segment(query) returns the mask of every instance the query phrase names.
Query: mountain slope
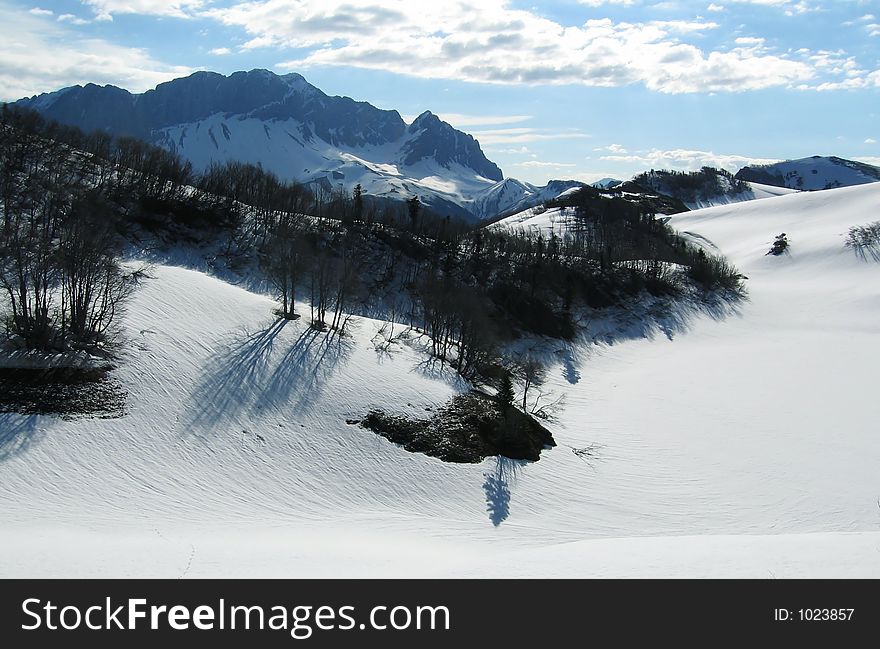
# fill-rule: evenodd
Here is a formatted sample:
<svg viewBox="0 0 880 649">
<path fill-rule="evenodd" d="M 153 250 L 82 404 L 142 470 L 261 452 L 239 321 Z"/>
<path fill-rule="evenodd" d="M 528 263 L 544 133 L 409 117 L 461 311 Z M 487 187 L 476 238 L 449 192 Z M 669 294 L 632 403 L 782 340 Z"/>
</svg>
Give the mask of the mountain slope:
<svg viewBox="0 0 880 649">
<path fill-rule="evenodd" d="M 731 314 L 666 313 L 659 329 L 646 329 L 626 314 L 591 321 L 577 345 L 524 340 L 552 361 L 545 389 L 568 400 L 552 430 L 559 445 L 534 465 L 488 460 L 480 465 L 451 465 L 407 451 L 346 421 L 373 407 L 419 416 L 464 388 L 440 367 L 426 364 L 417 340 L 400 341 L 383 350 L 373 344 L 381 323 L 363 317 L 343 340 L 310 331 L 301 320 L 282 326 L 271 319 L 272 301 L 190 270 L 160 265 L 135 295 L 125 322 L 132 349 L 116 373 L 130 393 L 128 415 L 122 419 L 66 421 L 36 416 L 0 415 L 1 576 L 520 576 L 879 577 L 876 460 L 880 456 L 874 378 L 880 358 L 876 327 L 880 314 L 875 264 L 859 259 L 842 245 L 848 227 L 865 224 L 880 199 L 880 184 L 728 205 L 674 216 L 672 222 L 696 242 L 727 254 L 749 278 L 750 299 Z M 791 239 L 790 255 L 769 258 L 765 253 L 780 231 Z"/>
<path fill-rule="evenodd" d="M 166 83 L 138 96 L 113 86 L 81 85 L 17 102 L 62 123 L 74 125 L 89 131 L 100 129 L 114 134 L 137 137 L 179 153 L 201 171 L 214 162 L 237 160 L 260 165 L 285 179 L 307 182 L 328 191 L 340 188 L 350 192 L 359 183 L 370 195 L 402 200 L 417 196 L 434 210 L 472 218 L 486 216 L 476 207 L 478 198 L 504 179 L 500 168 L 486 158 L 474 137 L 458 131 L 427 110 L 408 126 L 396 111 L 380 110 L 365 102 L 325 94 L 296 73 L 279 76 L 263 69 L 224 75 L 204 71 Z"/>
<path fill-rule="evenodd" d="M 812 156 L 812 157 L 766 165 L 745 167 L 736 174 L 735 179 L 773 186 L 812 191 L 870 183 L 880 181 L 880 168 L 863 163 L 835 157 Z"/>
</svg>

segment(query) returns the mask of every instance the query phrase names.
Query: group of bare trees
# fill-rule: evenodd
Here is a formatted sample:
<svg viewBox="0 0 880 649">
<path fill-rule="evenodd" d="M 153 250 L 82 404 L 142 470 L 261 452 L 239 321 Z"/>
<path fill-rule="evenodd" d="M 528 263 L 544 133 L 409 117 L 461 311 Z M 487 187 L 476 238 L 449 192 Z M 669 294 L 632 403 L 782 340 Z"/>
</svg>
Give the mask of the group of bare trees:
<svg viewBox="0 0 880 649">
<path fill-rule="evenodd" d="M 296 298 L 300 290 L 307 294 L 310 311 L 310 323 L 319 330 L 327 326 L 342 330 L 346 317 L 355 300 L 363 298 L 362 270 L 363 256 L 357 249 L 358 243 L 355 230 L 346 227 L 339 221 L 314 217 L 306 214 L 286 212 L 274 215 L 265 240 L 258 249 L 260 266 L 281 302 L 280 316 L 287 319 L 301 317 L 295 310 Z"/>
<path fill-rule="evenodd" d="M 4 109 L 0 117 L 0 184 L 2 191 L 0 238 L 0 287 L 9 311 L 4 324 L 7 335 L 17 337 L 27 348 L 48 349 L 96 346 L 105 339 L 118 313 L 127 288 L 118 257 L 121 241 L 115 228 L 115 215 L 106 198 L 106 188 L 95 183 L 102 173 L 93 156 L 73 149 L 59 138 L 47 137 L 40 120 L 31 114 L 19 114 Z"/>
</svg>

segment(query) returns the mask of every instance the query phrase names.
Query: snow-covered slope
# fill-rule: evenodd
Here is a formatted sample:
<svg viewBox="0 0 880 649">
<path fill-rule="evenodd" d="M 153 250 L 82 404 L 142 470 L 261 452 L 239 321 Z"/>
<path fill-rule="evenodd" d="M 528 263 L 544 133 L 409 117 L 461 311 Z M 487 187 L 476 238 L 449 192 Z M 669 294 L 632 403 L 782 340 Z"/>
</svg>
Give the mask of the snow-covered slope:
<svg viewBox="0 0 880 649">
<path fill-rule="evenodd" d="M 474 198 L 492 190 L 497 181 L 477 175 L 473 170 L 453 161 L 444 166 L 431 157 L 405 163 L 404 150 L 423 133 L 418 128 L 410 129 L 390 143 L 353 146 L 328 143 L 317 137 L 307 138 L 304 134 L 310 127 L 294 119 L 275 119 L 268 121 L 252 117 L 216 114 L 195 123 L 176 125 L 162 129 L 155 142 L 191 160 L 196 168 L 205 169 L 213 162 L 236 160 L 260 165 L 287 179 L 295 179 L 327 193 L 340 189 L 351 192 L 359 183 L 366 194 L 403 201 L 417 195 L 423 203 L 442 213 L 451 211 L 457 216 L 471 215 Z"/>
<path fill-rule="evenodd" d="M 326 338 L 297 321 L 282 326 L 270 320 L 271 301 L 191 270 L 159 266 L 135 296 L 125 321 L 132 349 L 117 373 L 130 392 L 129 413 L 124 419 L 61 421 L 52 418 L 0 415 L 0 576 L 227 576 L 683 576 L 756 577 L 831 576 L 880 577 L 877 459 L 880 455 L 874 378 L 879 365 L 880 268 L 843 248 L 846 229 L 876 219 L 880 184 L 720 206 L 675 216 L 672 223 L 702 245 L 723 251 L 749 278 L 750 299 L 730 314 L 665 313 L 660 329 L 648 331 L 621 317 L 593 320 L 579 344 L 535 342 L 554 361 L 548 389 L 568 399 L 553 430 L 558 446 L 532 465 L 488 460 L 480 465 L 452 465 L 406 451 L 347 421 L 376 406 L 417 415 L 463 388 L 451 376 L 427 363 L 415 340 L 378 351 L 372 340 L 382 323 L 360 318 L 348 338 Z M 781 231 L 791 239 L 790 256 L 767 257 L 766 250 Z"/>
<path fill-rule="evenodd" d="M 539 231 L 545 236 L 555 235 L 562 237 L 572 221 L 577 217 L 573 208 L 546 208 L 542 205 L 536 203 L 531 207 L 519 210 L 491 225 L 496 228 L 501 227 L 516 230 L 521 229 Z M 747 183 L 749 191 L 721 195 L 694 201 L 682 201 L 689 209 L 694 210 L 721 205 L 729 205 L 743 202 L 788 195 L 798 192 L 794 190 L 755 183 Z M 627 196 L 626 192 L 620 195 Z"/>
<path fill-rule="evenodd" d="M 544 236 L 548 237 L 555 233 L 558 236 L 562 236 L 569 226 L 571 220 L 575 218 L 575 211 L 570 208 L 546 208 L 542 206 L 535 206 L 516 213 L 502 219 L 489 227 L 496 228 L 507 228 L 515 231 L 520 230 L 539 232 Z"/>
<path fill-rule="evenodd" d="M 799 190 L 813 191 L 839 187 L 852 186 L 880 181 L 880 168 L 863 163 L 835 157 L 814 156 L 767 165 L 743 167 L 736 175 L 737 179 Z"/>
<path fill-rule="evenodd" d="M 745 191 L 718 195 L 709 197 L 683 201 L 689 209 L 695 210 L 722 205 L 726 205 L 741 202 L 787 195 L 796 192 L 797 190 L 769 185 L 753 182 L 746 182 L 749 188 Z"/>
</svg>

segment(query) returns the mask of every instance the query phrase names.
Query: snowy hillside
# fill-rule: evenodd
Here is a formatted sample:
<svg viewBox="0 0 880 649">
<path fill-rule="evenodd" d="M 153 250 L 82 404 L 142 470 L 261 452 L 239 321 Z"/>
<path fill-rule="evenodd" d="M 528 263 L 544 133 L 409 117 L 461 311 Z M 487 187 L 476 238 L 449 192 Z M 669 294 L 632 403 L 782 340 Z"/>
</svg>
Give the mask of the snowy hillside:
<svg viewBox="0 0 880 649">
<path fill-rule="evenodd" d="M 686 200 L 684 202 L 690 210 L 695 210 L 722 205 L 726 205 L 741 202 L 787 195 L 796 192 L 797 190 L 769 185 L 753 182 L 747 182 L 748 189 L 745 191 L 702 198 L 698 198 L 690 201 Z"/>
<path fill-rule="evenodd" d="M 880 455 L 874 377 L 880 360 L 878 264 L 860 259 L 842 245 L 847 228 L 877 219 L 880 184 L 714 207 L 672 217 L 675 226 L 701 245 L 724 252 L 748 277 L 750 299 L 734 313 L 659 313 L 662 328 L 645 330 L 627 314 L 586 322 L 583 339 L 573 346 L 546 340 L 532 343 L 554 360 L 549 389 L 568 400 L 552 431 L 559 445 L 531 465 L 491 459 L 479 465 L 452 465 L 407 451 L 345 420 L 360 418 L 371 406 L 418 416 L 464 388 L 452 375 L 426 362 L 417 339 L 376 346 L 381 323 L 361 317 L 344 339 L 311 331 L 303 321 L 273 322 L 270 300 L 191 270 L 160 265 L 138 290 L 125 318 L 131 349 L 116 374 L 129 392 L 128 415 L 121 419 L 63 421 L 47 417 L 0 414 L 0 537 L 0 576 L 310 577 L 315 576 L 553 576 L 880 577 L 877 459 Z M 775 258 L 764 254 L 781 231 L 789 234 L 790 254 Z"/>
<path fill-rule="evenodd" d="M 793 189 L 811 191 L 864 184 L 880 181 L 880 168 L 867 164 L 834 157 L 813 156 L 808 158 L 787 161 L 769 165 L 744 167 L 736 175 L 737 179 Z"/>
<path fill-rule="evenodd" d="M 562 237 L 577 216 L 573 208 L 556 207 L 548 208 L 540 204 L 535 205 L 518 211 L 492 224 L 492 227 L 505 227 L 515 230 L 522 229 L 542 232 L 545 237 L 555 234 Z M 704 208 L 789 195 L 798 192 L 794 190 L 755 183 L 747 183 L 749 190 L 733 194 L 724 194 L 693 201 L 682 201 L 689 209 L 696 210 Z M 620 191 L 621 196 L 635 200 L 641 195 Z M 621 184 L 622 187 L 631 187 L 631 184 Z"/>
<path fill-rule="evenodd" d="M 575 218 L 575 211 L 570 208 L 546 208 L 542 206 L 536 206 L 511 215 L 491 225 L 495 228 L 508 228 L 514 230 L 522 229 L 526 231 L 532 231 L 541 232 L 545 238 L 555 233 L 558 236 L 562 236 L 570 228 L 571 220 Z"/>
<path fill-rule="evenodd" d="M 797 190 L 750 182 L 735 177 L 726 170 L 703 166 L 702 170 L 689 172 L 661 170 L 653 170 L 636 175 L 630 183 L 623 183 L 621 187 L 635 186 L 680 200 L 690 211 L 703 208 L 783 195 Z"/>
</svg>

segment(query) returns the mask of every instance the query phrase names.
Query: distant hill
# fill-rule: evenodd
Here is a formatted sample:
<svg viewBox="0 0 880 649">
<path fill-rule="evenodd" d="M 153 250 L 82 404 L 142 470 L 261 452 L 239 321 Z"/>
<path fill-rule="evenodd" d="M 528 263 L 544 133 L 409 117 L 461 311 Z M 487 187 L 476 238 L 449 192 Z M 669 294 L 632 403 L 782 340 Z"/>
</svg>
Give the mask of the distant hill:
<svg viewBox="0 0 880 649">
<path fill-rule="evenodd" d="M 609 189 L 621 184 L 624 181 L 614 178 L 606 177 L 592 183 L 591 184 L 592 186 L 599 189 Z"/>
<path fill-rule="evenodd" d="M 663 170 L 644 172 L 634 177 L 633 182 L 640 186 L 648 188 L 660 194 L 674 198 L 682 202 L 691 210 L 770 197 L 788 193 L 789 190 L 738 179 L 726 170 L 705 166 L 701 170 L 692 172 L 670 171 Z"/>
<path fill-rule="evenodd" d="M 745 167 L 736 174 L 735 179 L 792 189 L 812 191 L 865 184 L 880 181 L 880 168 L 868 164 L 835 157 L 812 156 L 807 158 L 787 161 L 768 165 L 750 166 Z"/>
</svg>

